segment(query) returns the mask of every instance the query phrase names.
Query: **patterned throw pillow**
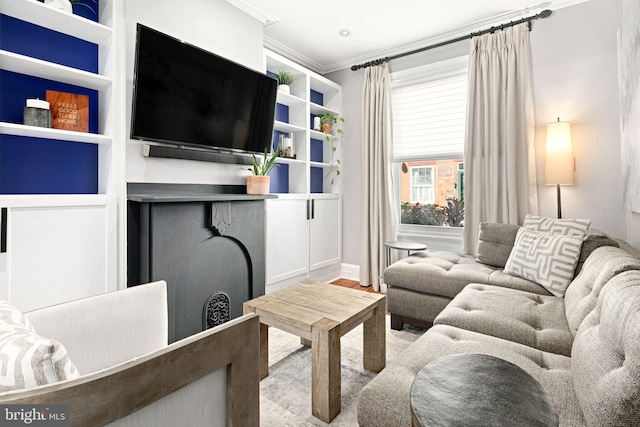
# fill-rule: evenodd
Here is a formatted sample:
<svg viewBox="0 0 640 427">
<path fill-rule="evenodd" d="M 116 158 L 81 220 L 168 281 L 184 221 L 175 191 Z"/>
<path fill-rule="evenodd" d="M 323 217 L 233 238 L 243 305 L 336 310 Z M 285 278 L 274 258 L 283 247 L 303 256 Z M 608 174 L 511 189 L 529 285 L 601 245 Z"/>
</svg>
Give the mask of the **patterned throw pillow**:
<svg viewBox="0 0 640 427">
<path fill-rule="evenodd" d="M 37 334 L 26 317 L 17 309 L 4 301 L 0 301 L 0 392 L 21 389 L 26 389 L 70 379 L 78 378 L 80 375 L 68 356 L 65 348 L 59 343 L 53 340 L 44 338 Z"/>
<path fill-rule="evenodd" d="M 585 219 L 556 219 L 531 215 L 526 215 L 524 222 L 523 227 L 530 230 L 560 235 L 575 236 L 575 237 L 584 238 L 591 223 L 591 220 Z"/>
<path fill-rule="evenodd" d="M 504 272 L 521 277 L 539 284 L 544 287 L 555 296 L 562 297 L 574 277 L 574 273 L 580 254 L 583 241 L 581 237 L 577 237 L 536 232 L 523 227 L 518 231 L 513 249 L 505 266 Z"/>
</svg>

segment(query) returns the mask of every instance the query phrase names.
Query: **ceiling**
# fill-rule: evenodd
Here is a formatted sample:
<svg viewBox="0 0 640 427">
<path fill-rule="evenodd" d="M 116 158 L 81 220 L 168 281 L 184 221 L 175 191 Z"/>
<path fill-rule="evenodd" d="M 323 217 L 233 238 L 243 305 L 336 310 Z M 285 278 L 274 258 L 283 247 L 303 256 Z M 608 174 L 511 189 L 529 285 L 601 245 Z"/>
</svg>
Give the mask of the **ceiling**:
<svg viewBox="0 0 640 427">
<path fill-rule="evenodd" d="M 350 67 L 351 65 L 411 50 L 487 28 L 496 25 L 536 14 L 545 9 L 557 9 L 589 0 L 556 0 L 533 4 L 531 0 L 357 0 L 325 0 L 318 2 L 303 0 L 226 0 L 264 23 L 264 46 L 269 48 L 321 74 Z M 347 29 L 351 34 L 345 37 L 339 33 Z"/>
</svg>

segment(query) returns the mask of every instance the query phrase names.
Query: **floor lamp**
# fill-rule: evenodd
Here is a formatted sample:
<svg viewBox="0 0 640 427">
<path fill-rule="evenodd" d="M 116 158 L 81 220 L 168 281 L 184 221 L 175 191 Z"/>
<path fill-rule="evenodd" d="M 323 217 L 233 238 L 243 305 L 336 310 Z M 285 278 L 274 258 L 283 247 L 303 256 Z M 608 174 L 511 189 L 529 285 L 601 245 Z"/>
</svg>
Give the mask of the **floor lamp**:
<svg viewBox="0 0 640 427">
<path fill-rule="evenodd" d="M 574 185 L 574 177 L 575 163 L 572 151 L 571 126 L 569 122 L 561 122 L 558 117 L 558 121 L 547 125 L 546 153 L 545 160 L 545 185 L 557 185 L 557 214 L 558 218 L 562 218 L 561 207 L 561 194 L 560 185 Z"/>
</svg>

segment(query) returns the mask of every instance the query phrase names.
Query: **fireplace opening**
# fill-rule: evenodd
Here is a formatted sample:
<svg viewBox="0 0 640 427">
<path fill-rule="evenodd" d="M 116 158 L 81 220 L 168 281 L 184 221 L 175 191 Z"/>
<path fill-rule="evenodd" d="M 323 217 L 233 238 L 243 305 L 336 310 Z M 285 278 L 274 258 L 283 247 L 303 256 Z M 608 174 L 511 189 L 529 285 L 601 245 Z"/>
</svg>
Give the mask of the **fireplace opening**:
<svg viewBox="0 0 640 427">
<path fill-rule="evenodd" d="M 235 239 L 224 236 L 215 235 L 192 247 L 191 251 L 185 252 L 176 277 L 175 288 L 175 332 L 178 339 L 194 334 L 213 326 L 221 324 L 228 320 L 242 316 L 242 303 L 252 298 L 251 261 L 243 244 Z"/>
<path fill-rule="evenodd" d="M 230 300 L 228 295 L 222 291 L 217 293 L 213 294 L 207 299 L 203 308 L 203 316 L 202 329 L 204 330 L 209 329 L 222 324 L 230 320 Z"/>
<path fill-rule="evenodd" d="M 264 294 L 265 284 L 265 259 L 264 198 L 247 199 L 246 190 L 243 186 L 215 186 L 191 184 L 130 184 L 128 208 L 128 287 L 159 280 L 167 281 L 168 338 L 171 343 L 241 316 L 243 303 Z"/>
</svg>

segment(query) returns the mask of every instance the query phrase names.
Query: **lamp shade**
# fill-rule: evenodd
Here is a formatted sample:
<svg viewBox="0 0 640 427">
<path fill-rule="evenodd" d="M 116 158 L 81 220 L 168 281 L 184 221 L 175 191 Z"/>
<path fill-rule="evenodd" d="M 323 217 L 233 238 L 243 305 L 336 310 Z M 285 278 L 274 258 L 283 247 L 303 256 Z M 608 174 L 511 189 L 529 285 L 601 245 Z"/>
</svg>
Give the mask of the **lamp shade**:
<svg viewBox="0 0 640 427">
<path fill-rule="evenodd" d="M 546 154 L 545 159 L 545 185 L 557 185 L 555 184 L 569 185 L 574 184 L 574 160 L 572 151 L 571 126 L 569 122 L 558 122 L 547 124 Z"/>
</svg>

